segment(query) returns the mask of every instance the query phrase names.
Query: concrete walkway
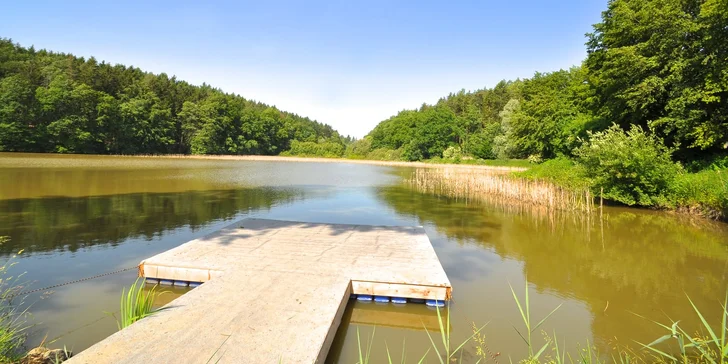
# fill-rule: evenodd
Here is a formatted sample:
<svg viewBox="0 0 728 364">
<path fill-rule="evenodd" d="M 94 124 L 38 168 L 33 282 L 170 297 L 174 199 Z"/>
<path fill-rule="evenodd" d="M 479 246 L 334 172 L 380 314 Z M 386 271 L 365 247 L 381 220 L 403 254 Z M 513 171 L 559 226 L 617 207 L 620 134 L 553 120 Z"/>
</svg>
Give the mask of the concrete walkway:
<svg viewBox="0 0 728 364">
<path fill-rule="evenodd" d="M 350 295 L 357 294 L 424 299 L 449 300 L 451 293 L 451 285 L 422 227 L 392 227 L 309 223 L 255 219 L 245 219 L 203 238 L 197 239 L 143 261 L 140 265 L 140 276 L 174 281 L 207 282 L 168 304 L 160 311 L 116 333 L 72 358 L 69 363 L 317 363 L 324 362 Z"/>
</svg>

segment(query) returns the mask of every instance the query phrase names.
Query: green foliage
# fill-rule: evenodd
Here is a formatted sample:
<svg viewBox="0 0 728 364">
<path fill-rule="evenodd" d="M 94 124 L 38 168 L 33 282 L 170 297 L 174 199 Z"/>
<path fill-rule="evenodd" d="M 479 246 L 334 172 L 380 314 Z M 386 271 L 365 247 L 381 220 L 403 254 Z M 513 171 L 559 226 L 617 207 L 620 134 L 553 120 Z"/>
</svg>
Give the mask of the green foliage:
<svg viewBox="0 0 728 364">
<path fill-rule="evenodd" d="M 10 274 L 11 268 L 17 264 L 16 259 L 22 252 L 22 250 L 16 254 L 13 254 L 3 262 L 0 268 L 0 362 L 5 363 L 16 362 L 22 355 L 21 351 L 25 342 L 29 326 L 26 323 L 27 310 L 19 310 L 18 307 L 23 303 L 16 300 L 22 301 L 23 297 L 17 297 L 21 289 L 21 284 L 20 280 L 23 275 L 15 276 Z M 0 245 L 8 242 L 7 237 L 0 236 Z"/>
<path fill-rule="evenodd" d="M 500 131 L 500 125 L 496 123 L 491 123 L 484 126 L 482 130 L 471 135 L 469 137 L 465 146 L 464 150 L 475 158 L 486 159 L 495 159 L 499 156 L 494 152 L 495 146 L 494 148 L 495 139 Z"/>
<path fill-rule="evenodd" d="M 585 175 L 593 181 L 593 187 L 597 190 L 604 190 L 604 197 L 616 201 L 629 205 L 658 206 L 666 206 L 665 196 L 675 177 L 681 171 L 680 166 L 671 161 L 671 149 L 665 147 L 660 139 L 648 134 L 638 126 L 634 126 L 626 133 L 615 124 L 603 132 L 590 133 L 590 140 L 575 150 L 575 154 L 580 164 L 584 166 Z"/>
<path fill-rule="evenodd" d="M 432 105 L 423 104 L 418 110 L 406 110 L 380 123 L 369 135 L 373 147 L 402 148 L 405 160 L 437 159 L 439 153 L 450 147 L 460 146 L 464 162 L 467 157 L 486 159 L 527 158 L 534 162 L 561 156 L 577 157 L 581 166 L 562 160 L 537 166 L 525 175 L 537 178 L 545 178 L 567 186 L 591 186 L 598 194 L 603 188 L 605 198 L 631 205 L 696 208 L 710 211 L 710 216 L 725 215 L 727 190 L 721 170 L 728 168 L 728 59 L 728 3 L 724 0 L 687 1 L 669 0 L 612 0 L 592 33 L 587 35 L 588 58 L 581 66 L 549 73 L 537 73 L 529 79 L 500 83 L 493 88 L 452 94 Z M 672 154 L 689 170 L 698 174 L 684 174 L 672 160 Z M 580 140 L 596 139 L 581 146 Z M 707 168 L 717 173 L 699 172 Z M 624 143 L 624 147 L 609 143 Z"/>
<path fill-rule="evenodd" d="M 145 284 L 144 279 L 138 279 L 129 287 L 127 292 L 125 288 L 122 291 L 120 302 L 120 316 L 117 320 L 118 329 L 120 330 L 154 313 L 153 306 L 155 300 L 161 293 L 157 291 L 157 284 L 145 292 Z"/>
<path fill-rule="evenodd" d="M 456 147 L 450 146 L 445 150 L 443 151 L 442 156 L 443 158 L 448 160 L 452 160 L 456 163 L 459 163 L 462 159 L 463 155 L 462 151 L 460 147 Z"/>
<path fill-rule="evenodd" d="M 348 145 L 345 152 L 345 156 L 348 158 L 353 158 L 357 159 L 366 158 L 368 154 L 372 151 L 372 141 L 370 137 L 365 137 L 365 138 L 354 141 L 349 144 Z"/>
<path fill-rule="evenodd" d="M 293 140 L 291 143 L 291 147 L 289 151 L 282 153 L 282 155 L 317 157 L 323 157 L 332 158 L 341 157 L 344 152 L 344 148 L 343 144 L 329 141 L 324 141 L 316 143 L 314 142 L 304 142 Z"/>
<path fill-rule="evenodd" d="M 480 327 L 481 328 L 474 327 L 472 335 L 455 348 L 452 348 L 450 329 L 451 328 L 449 307 L 447 310 L 447 316 L 443 317 L 440 308 L 436 308 L 440 334 L 439 341 L 434 340 L 427 327 L 422 323 L 426 333 L 431 343 L 431 347 L 427 349 L 417 363 L 423 363 L 432 349 L 436 353 L 437 358 L 441 364 L 450 363 L 462 363 L 463 347 L 470 342 L 484 329 L 487 324 Z M 376 327 L 372 329 L 371 335 L 367 341 L 366 346 L 362 346 L 359 330 L 357 326 L 357 342 L 359 357 L 357 364 L 367 364 L 371 362 L 371 349 L 373 344 Z M 405 342 L 403 341 L 401 358 L 400 363 L 406 363 L 405 348 Z M 386 344 L 387 362 L 390 364 L 393 363 L 389 348 Z"/>
<path fill-rule="evenodd" d="M 207 85 L 194 86 L 164 74 L 154 75 L 135 68 L 98 62 L 93 58 L 86 59 L 47 51 L 33 51 L 14 44 L 10 40 L 0 39 L 0 151 L 118 154 L 166 154 L 170 153 L 217 154 L 258 154 L 275 155 L 289 149 L 292 141 L 317 143 L 322 138 L 343 145 L 344 139 L 329 126 L 232 94 L 226 94 Z"/>
<path fill-rule="evenodd" d="M 526 171 L 520 172 L 516 172 L 517 175 L 532 179 L 547 180 L 561 186 L 573 189 L 581 189 L 591 187 L 591 182 L 586 176 L 583 166 L 577 164 L 571 159 L 564 157 L 559 157 L 554 159 L 548 160 L 540 164 L 532 165 Z"/>
<path fill-rule="evenodd" d="M 727 292 L 725 298 L 722 304 L 721 323 L 719 327 L 715 329 L 709 324 L 704 316 L 698 308 L 688 296 L 688 300 L 703 326 L 702 328 L 706 337 L 697 337 L 687 332 L 679 325 L 679 321 L 674 321 L 670 326 L 654 321 L 653 322 L 669 332 L 647 345 L 637 342 L 644 348 L 656 354 L 661 358 L 673 363 L 701 363 L 722 364 L 728 362 L 728 294 Z M 678 345 L 679 355 L 671 355 L 662 350 L 656 348 L 657 345 L 671 339 L 675 339 Z"/>
<path fill-rule="evenodd" d="M 728 169 L 720 170 L 707 170 L 696 173 L 682 173 L 677 175 L 674 180 L 670 189 L 670 199 L 676 206 L 688 208 L 695 208 L 699 210 L 698 212 L 709 217 L 718 218 L 728 216 Z"/>
<path fill-rule="evenodd" d="M 532 334 L 552 315 L 561 307 L 563 303 L 559 305 L 537 323 L 534 323 L 531 317 L 528 284 L 526 282 L 525 296 L 523 304 L 519 299 L 510 283 L 509 284 L 512 295 L 517 306 L 526 329 L 524 334 L 516 328 L 515 330 L 522 339 L 528 348 L 529 356 L 527 360 L 537 362 L 539 358 L 552 343 L 549 339 L 538 351 L 534 352 L 534 344 L 532 340 Z"/>
<path fill-rule="evenodd" d="M 615 0 L 608 3 L 608 8 L 602 15 L 602 21 L 594 26 L 594 32 L 588 35 L 586 64 L 596 96 L 596 109 L 602 117 L 615 122 L 627 130 L 631 125 L 648 126 L 666 138 L 667 143 L 681 142 L 680 154 L 692 148 L 703 150 L 723 150 L 728 140 L 728 61 L 728 34 L 725 29 L 728 20 L 726 0 L 687 1 L 669 0 Z"/>
<path fill-rule="evenodd" d="M 508 120 L 509 127 L 507 139 L 511 146 L 511 151 L 504 156 L 521 158 L 534 154 L 551 159 L 558 154 L 569 154 L 577 142 L 577 137 L 582 135 L 587 125 L 593 119 L 585 106 L 583 100 L 588 97 L 589 90 L 584 85 L 586 74 L 585 70 L 577 66 L 567 71 L 563 70 L 551 73 L 536 73 L 533 78 L 524 81 L 521 90 L 522 101 L 508 113 L 508 117 L 503 117 L 504 124 Z"/>
<path fill-rule="evenodd" d="M 395 150 L 386 148 L 378 148 L 373 150 L 367 154 L 366 159 L 376 160 L 393 161 L 399 161 L 403 160 L 403 150 L 399 149 Z"/>
<path fill-rule="evenodd" d="M 513 133 L 512 121 L 514 114 L 520 111 L 520 101 L 517 99 L 510 99 L 499 114 L 501 119 L 498 131 L 493 140 L 492 150 L 492 154 L 499 159 L 504 159 L 513 158 L 517 155 L 515 135 Z"/>
<path fill-rule="evenodd" d="M 508 101 L 516 95 L 519 83 L 503 81 L 492 89 L 485 89 L 467 93 L 464 90 L 440 100 L 436 105 L 424 105 L 418 110 L 405 110 L 377 125 L 369 134 L 372 148 L 402 149 L 402 155 L 405 160 L 413 161 L 440 157 L 445 149 L 452 146 L 460 147 L 464 156 L 474 156 L 480 158 L 494 158 L 493 149 L 494 138 L 500 133 L 500 113 Z"/>
</svg>

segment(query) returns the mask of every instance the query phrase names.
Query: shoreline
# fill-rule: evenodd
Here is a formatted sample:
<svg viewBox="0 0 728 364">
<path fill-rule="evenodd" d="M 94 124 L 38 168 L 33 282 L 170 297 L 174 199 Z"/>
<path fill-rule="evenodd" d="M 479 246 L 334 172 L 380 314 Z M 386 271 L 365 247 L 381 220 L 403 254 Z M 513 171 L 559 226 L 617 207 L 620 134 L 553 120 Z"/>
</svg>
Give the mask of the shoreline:
<svg viewBox="0 0 728 364">
<path fill-rule="evenodd" d="M 110 157 L 164 159 L 218 160 L 237 161 L 289 162 L 318 163 L 337 163 L 360 164 L 383 166 L 438 169 L 436 168 L 446 168 L 470 171 L 478 170 L 487 171 L 494 175 L 500 175 L 529 170 L 525 167 L 480 165 L 476 164 L 457 164 L 416 162 L 337 158 L 313 157 L 283 156 L 253 155 L 190 155 L 178 154 L 156 155 L 118 155 L 96 154 L 71 154 L 49 153 L 5 152 L 0 152 L 0 156 L 5 155 L 30 155 L 58 157 L 73 157 L 82 156 L 100 158 Z M 728 223 L 728 217 L 719 210 L 712 207 L 701 205 L 693 205 L 691 206 L 678 206 L 671 208 L 652 206 L 622 206 L 629 208 L 659 211 L 678 215 L 687 216 L 724 223 Z"/>
<path fill-rule="evenodd" d="M 285 162 L 328 163 L 366 164 L 371 165 L 402 167 L 431 168 L 441 168 L 443 167 L 465 169 L 480 169 L 503 173 L 521 171 L 529 169 L 524 167 L 502 166 L 495 166 L 472 164 L 427 163 L 423 162 L 391 161 L 360 159 L 334 158 L 314 157 L 282 156 L 254 155 L 192 155 L 178 154 L 156 155 L 124 155 L 102 154 L 71 154 L 47 153 L 6 152 L 2 152 L 0 155 L 37 155 L 59 157 L 69 156 L 106 157 L 178 159 L 211 160 L 250 161 Z"/>
</svg>

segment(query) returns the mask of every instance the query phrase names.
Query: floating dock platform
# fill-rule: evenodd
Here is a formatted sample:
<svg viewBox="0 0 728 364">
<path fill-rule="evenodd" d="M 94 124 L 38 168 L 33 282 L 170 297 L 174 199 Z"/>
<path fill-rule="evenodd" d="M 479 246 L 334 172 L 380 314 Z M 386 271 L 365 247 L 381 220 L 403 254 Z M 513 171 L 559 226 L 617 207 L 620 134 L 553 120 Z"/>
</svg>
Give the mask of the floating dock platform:
<svg viewBox="0 0 728 364">
<path fill-rule="evenodd" d="M 347 303 L 352 295 L 398 298 L 439 304 L 451 298 L 451 285 L 423 228 L 407 227 L 328 224 L 256 219 L 244 219 L 202 238 L 194 240 L 145 260 L 139 266 L 139 275 L 152 281 L 176 285 L 203 284 L 171 302 L 153 315 L 137 322 L 76 355 L 67 363 L 161 363 L 174 362 L 207 363 L 324 363 Z"/>
</svg>

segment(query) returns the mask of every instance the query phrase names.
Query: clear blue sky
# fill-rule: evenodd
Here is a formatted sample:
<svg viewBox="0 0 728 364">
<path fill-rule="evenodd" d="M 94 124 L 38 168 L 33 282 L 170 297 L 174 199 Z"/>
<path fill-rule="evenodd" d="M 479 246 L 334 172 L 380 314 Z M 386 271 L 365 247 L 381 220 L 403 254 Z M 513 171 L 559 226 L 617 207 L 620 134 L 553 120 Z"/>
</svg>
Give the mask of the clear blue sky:
<svg viewBox="0 0 728 364">
<path fill-rule="evenodd" d="M 5 1 L 0 12 L 0 37 L 10 38 L 21 44 L 134 66 L 156 73 L 164 72 L 194 84 L 207 83 L 219 88 L 330 124 L 343 133 L 361 137 L 380 121 L 406 108 L 415 108 L 461 89 L 472 90 L 495 85 L 499 80 L 529 77 L 536 71 L 553 71 L 580 63 L 585 57 L 585 35 L 606 7 L 606 0 L 527 1 L 328 1 L 292 1 L 218 2 L 188 1 Z"/>
</svg>

